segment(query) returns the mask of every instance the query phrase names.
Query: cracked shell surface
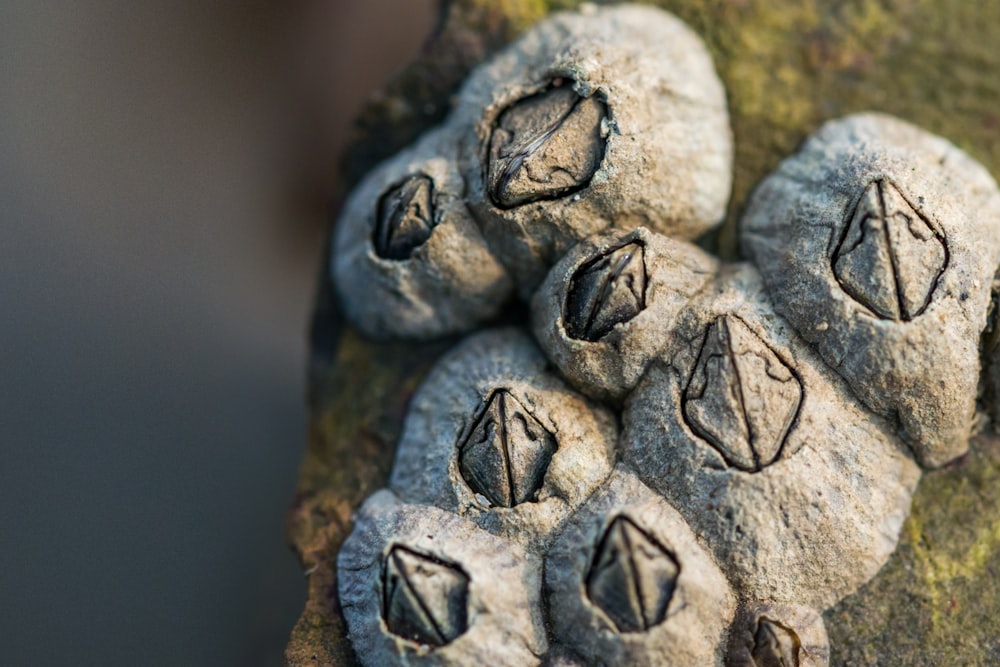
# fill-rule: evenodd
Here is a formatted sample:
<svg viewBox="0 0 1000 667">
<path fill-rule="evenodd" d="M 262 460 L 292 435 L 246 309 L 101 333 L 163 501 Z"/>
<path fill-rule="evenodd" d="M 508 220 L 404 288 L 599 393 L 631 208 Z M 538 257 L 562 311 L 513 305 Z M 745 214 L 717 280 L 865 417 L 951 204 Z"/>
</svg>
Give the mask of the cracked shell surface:
<svg viewBox="0 0 1000 667">
<path fill-rule="evenodd" d="M 612 226 L 627 229 L 643 224 L 677 238 L 690 239 L 708 230 L 723 218 L 731 187 L 733 150 L 724 90 L 701 39 L 674 16 L 653 7 L 625 5 L 556 14 L 531 27 L 519 40 L 472 73 L 462 89 L 453 118 L 466 132 L 462 160 L 471 206 L 490 245 L 511 272 L 526 298 L 548 270 L 577 241 Z"/>
<path fill-rule="evenodd" d="M 736 607 L 727 580 L 678 512 L 641 482 L 628 468 L 618 466 L 609 479 L 573 517 L 547 554 L 545 564 L 545 590 L 553 639 L 580 654 L 581 664 L 706 666 L 722 664 L 721 643 Z M 645 620 L 642 631 L 624 630 L 619 627 L 621 614 Z M 604 610 L 610 605 L 620 606 L 620 613 L 610 615 Z M 595 594 L 594 578 L 600 579 L 601 595 Z M 669 582 L 669 592 L 662 586 Z"/>
<path fill-rule="evenodd" d="M 512 292 L 512 283 L 505 270 L 490 253 L 464 201 L 465 185 L 455 163 L 454 130 L 444 126 L 423 137 L 419 142 L 374 169 L 351 193 L 337 222 L 332 246 L 331 269 L 343 308 L 351 322 L 370 338 L 400 338 L 424 339 L 468 330 L 497 314 Z"/>
<path fill-rule="evenodd" d="M 984 327 L 1000 242 L 1000 192 L 987 170 L 950 143 L 903 121 L 879 114 L 859 114 L 827 123 L 758 187 L 741 222 L 742 248 L 761 270 L 776 308 L 848 383 L 855 394 L 872 410 L 896 423 L 899 432 L 924 466 L 937 467 L 967 451 L 980 372 L 978 344 Z"/>
<path fill-rule="evenodd" d="M 692 296 L 704 287 L 718 269 L 718 261 L 691 244 L 675 241 L 641 227 L 631 232 L 614 232 L 589 238 L 576 246 L 552 269 L 534 296 L 532 303 L 532 329 L 541 347 L 566 378 L 581 391 L 600 400 L 620 402 L 635 385 L 668 338 L 668 334 L 678 313 Z M 613 285 L 622 271 L 615 263 L 604 267 L 598 281 L 583 282 L 580 278 L 595 262 L 605 257 L 612 258 L 628 246 L 639 246 L 630 262 L 640 263 L 643 271 L 641 308 L 630 317 L 622 318 L 593 341 L 573 331 L 567 320 L 575 315 L 572 300 L 574 292 L 586 289 L 596 294 L 589 301 L 615 304 L 614 292 L 626 289 Z M 596 320 L 601 303 L 589 303 L 590 321 Z"/>
<path fill-rule="evenodd" d="M 486 529 L 520 543 L 533 550 L 542 550 L 572 510 L 585 500 L 612 470 L 618 429 L 613 414 L 573 391 L 548 366 L 548 362 L 527 333 L 515 327 L 485 331 L 471 336 L 439 361 L 412 399 L 405 421 L 390 484 L 403 500 L 435 505 L 461 514 Z"/>
<path fill-rule="evenodd" d="M 460 666 L 474 664 L 506 666 L 538 665 L 547 647 L 539 599 L 541 568 L 539 559 L 511 543 L 483 531 L 469 521 L 440 509 L 402 503 L 391 492 L 383 490 L 370 497 L 355 516 L 355 528 L 341 549 L 337 563 L 340 600 L 357 655 L 364 666 L 381 667 L 392 665 Z M 466 579 L 464 597 L 449 590 L 452 607 L 464 602 L 464 630 L 441 645 L 424 644 L 393 634 L 386 622 L 386 559 L 402 548 L 410 555 L 400 568 L 411 573 L 411 582 L 404 582 L 401 594 L 424 597 L 410 605 L 422 622 L 436 611 L 434 596 L 441 597 L 442 577 L 446 588 L 455 589 L 455 580 Z M 444 568 L 451 573 L 447 578 L 438 573 Z M 421 562 L 428 571 L 420 573 Z"/>
<path fill-rule="evenodd" d="M 679 319 L 671 341 L 626 402 L 623 418 L 622 457 L 652 489 L 664 494 L 712 549 L 740 596 L 826 608 L 871 579 L 894 551 L 921 470 L 885 423 L 857 407 L 844 384 L 770 307 L 760 276 L 747 264 L 726 268 L 716 285 L 691 302 Z M 705 367 L 706 340 L 722 320 L 731 330 L 722 337 L 735 351 L 731 358 L 720 354 L 708 367 L 717 400 L 705 402 L 700 420 L 690 409 L 692 382 Z M 740 467 L 740 452 L 750 452 L 749 465 Z"/>
</svg>

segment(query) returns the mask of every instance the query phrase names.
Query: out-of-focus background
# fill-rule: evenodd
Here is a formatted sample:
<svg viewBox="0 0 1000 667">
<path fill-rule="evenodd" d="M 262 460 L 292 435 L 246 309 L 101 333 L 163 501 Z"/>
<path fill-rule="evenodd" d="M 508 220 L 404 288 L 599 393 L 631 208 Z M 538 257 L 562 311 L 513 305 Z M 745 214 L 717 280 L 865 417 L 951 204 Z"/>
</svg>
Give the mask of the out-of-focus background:
<svg viewBox="0 0 1000 667">
<path fill-rule="evenodd" d="M 338 152 L 363 101 L 419 50 L 435 19 L 434 0 L 335 0 L 285 3 L 278 0 L 75 0 L 6 0 L 0 11 L 0 665 L 276 665 L 304 598 L 304 580 L 284 538 L 284 522 L 305 440 L 305 338 L 325 228 L 325 204 L 335 192 Z"/>
</svg>

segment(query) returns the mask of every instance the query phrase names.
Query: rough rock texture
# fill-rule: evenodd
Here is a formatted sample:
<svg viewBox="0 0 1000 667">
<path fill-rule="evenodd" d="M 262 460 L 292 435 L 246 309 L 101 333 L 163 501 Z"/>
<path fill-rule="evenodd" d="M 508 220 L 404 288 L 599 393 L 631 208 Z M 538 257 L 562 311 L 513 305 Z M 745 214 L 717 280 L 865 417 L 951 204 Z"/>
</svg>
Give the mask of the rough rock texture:
<svg viewBox="0 0 1000 667">
<path fill-rule="evenodd" d="M 582 664 L 635 665 L 675 665 L 679 667 L 703 667 L 721 664 L 724 636 L 736 606 L 726 579 L 677 511 L 643 485 L 632 472 L 620 466 L 595 495 L 575 514 L 545 559 L 545 595 L 554 639 L 580 655 Z"/>
<path fill-rule="evenodd" d="M 613 225 L 627 230 L 641 224 L 678 238 L 694 238 L 722 220 L 731 188 L 732 142 L 724 91 L 700 39 L 672 15 L 646 7 L 628 5 L 555 15 L 529 29 L 520 39 L 470 76 L 460 92 L 454 122 L 468 128 L 463 161 L 471 206 L 491 246 L 510 270 L 525 296 L 544 277 L 546 269 L 579 240 Z"/>
<path fill-rule="evenodd" d="M 520 329 L 506 328 L 474 334 L 441 360 L 413 398 L 404 425 L 391 481 L 392 489 L 409 502 L 432 504 L 465 516 L 490 531 L 537 551 L 543 548 L 572 511 L 603 483 L 613 466 L 617 436 L 616 418 L 607 410 L 577 394 L 547 368 L 548 363 L 529 335 Z"/>
<path fill-rule="evenodd" d="M 870 409 L 892 420 L 924 466 L 939 466 L 965 452 L 972 427 L 980 368 L 979 344 L 990 300 L 990 290 L 1000 248 L 1000 191 L 986 170 L 952 144 L 903 121 L 879 114 L 860 114 L 827 123 L 760 185 L 751 199 L 741 225 L 743 248 L 762 272 L 776 308 L 839 374 Z"/>
<path fill-rule="evenodd" d="M 828 667 L 830 652 L 828 637 L 822 617 L 818 612 L 808 607 L 752 602 L 740 604 L 729 638 L 729 648 L 725 667 Z"/>
<path fill-rule="evenodd" d="M 832 3 L 773 0 L 709 3 L 699 0 L 665 0 L 655 3 L 674 12 L 704 38 L 727 89 L 736 150 L 734 189 L 727 223 L 714 241 L 725 256 L 735 253 L 736 220 L 751 189 L 826 119 L 865 109 L 878 109 L 901 116 L 955 142 L 996 173 L 1000 173 L 1000 147 L 995 99 L 1000 95 L 998 26 L 988 6 L 939 0 L 854 0 Z M 830 633 L 833 665 L 991 666 L 1000 662 L 1000 528 L 1000 438 L 984 434 L 973 441 L 971 453 L 939 471 L 925 473 L 896 553 L 873 581 L 823 615 Z M 310 437 L 295 502 L 289 515 L 288 534 L 306 573 L 308 600 L 288 643 L 287 665 L 357 665 L 337 603 L 334 565 L 337 550 L 350 529 L 350 515 L 366 496 L 387 482 L 406 401 L 446 344 L 372 343 L 345 326 L 329 290 L 320 291 L 313 331 L 310 385 Z M 531 1 L 453 0 L 442 10 L 442 25 L 418 60 L 374 100 L 359 120 L 357 138 L 345 162 L 350 182 L 411 142 L 416 135 L 445 116 L 450 96 L 471 66 L 551 10 L 577 6 L 574 0 Z"/>
<path fill-rule="evenodd" d="M 847 388 L 771 309 L 758 273 L 746 264 L 726 268 L 717 284 L 690 302 L 678 319 L 672 340 L 627 401 L 623 418 L 622 457 L 649 486 L 664 495 L 707 542 L 740 596 L 825 609 L 872 578 L 893 552 L 921 471 L 884 422 L 856 406 Z"/>
<path fill-rule="evenodd" d="M 463 199 L 465 185 L 455 163 L 455 130 L 444 127 L 426 135 L 420 142 L 374 169 L 351 194 L 338 221 L 331 256 L 331 273 L 344 309 L 351 321 L 368 335 L 375 338 L 429 338 L 467 330 L 496 315 L 511 293 L 512 283 L 505 270 L 489 251 Z"/>
<path fill-rule="evenodd" d="M 547 646 L 538 597 L 540 589 L 541 561 L 506 541 L 490 535 L 458 516 L 433 508 L 403 504 L 386 490 L 373 495 L 355 515 L 355 528 L 338 555 L 339 596 L 352 639 L 364 666 L 380 667 L 400 661 L 407 665 L 455 666 L 479 664 L 518 667 L 537 664 Z"/>
<path fill-rule="evenodd" d="M 581 391 L 601 400 L 619 402 L 634 386 L 664 343 L 679 311 L 706 283 L 718 269 L 718 261 L 691 244 L 675 241 L 641 227 L 629 232 L 618 231 L 589 238 L 575 246 L 549 273 L 532 300 L 533 332 L 541 347 L 565 377 Z"/>
</svg>

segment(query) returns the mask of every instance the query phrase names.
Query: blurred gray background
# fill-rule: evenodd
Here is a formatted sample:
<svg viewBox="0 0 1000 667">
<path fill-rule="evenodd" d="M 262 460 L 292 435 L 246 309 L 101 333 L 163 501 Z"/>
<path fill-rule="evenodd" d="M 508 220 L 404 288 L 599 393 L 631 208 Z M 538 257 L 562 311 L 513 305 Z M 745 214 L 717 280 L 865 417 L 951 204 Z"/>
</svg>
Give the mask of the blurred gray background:
<svg viewBox="0 0 1000 667">
<path fill-rule="evenodd" d="M 434 21 L 432 0 L 334 0 L 319 2 L 176 0 L 5 0 L 0 9 L 0 546 L 0 665 L 276 665 L 304 598 L 304 580 L 284 538 L 284 522 L 305 441 L 304 378 L 305 336 L 323 237 L 326 201 L 334 192 L 338 150 L 363 99 L 419 50 Z"/>
</svg>

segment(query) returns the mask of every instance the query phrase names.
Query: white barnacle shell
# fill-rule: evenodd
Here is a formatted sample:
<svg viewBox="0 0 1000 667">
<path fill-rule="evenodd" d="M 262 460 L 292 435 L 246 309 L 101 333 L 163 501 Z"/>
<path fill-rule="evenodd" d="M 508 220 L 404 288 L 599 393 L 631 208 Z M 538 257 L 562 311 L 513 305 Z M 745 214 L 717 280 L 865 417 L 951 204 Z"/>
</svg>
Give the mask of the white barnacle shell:
<svg viewBox="0 0 1000 667">
<path fill-rule="evenodd" d="M 718 223 L 724 216 L 732 179 L 732 139 L 724 90 L 701 39 L 675 17 L 654 7 L 622 5 L 578 13 L 557 13 L 531 27 L 518 40 L 472 73 L 460 92 L 453 120 L 464 132 L 462 165 L 469 187 L 469 201 L 490 246 L 509 269 L 526 297 L 551 267 L 575 242 L 613 226 L 629 230 L 641 224 L 677 238 L 692 239 Z"/>
<path fill-rule="evenodd" d="M 439 361 L 412 399 L 404 424 L 390 485 L 404 500 L 435 505 L 468 517 L 483 528 L 542 552 L 573 510 L 604 482 L 614 463 L 617 427 L 613 413 L 575 392 L 549 368 L 547 360 L 527 333 L 513 327 L 485 331 L 471 336 Z"/>
<path fill-rule="evenodd" d="M 717 282 L 691 301 L 679 317 L 669 342 L 629 398 L 623 414 L 622 457 L 652 489 L 664 495 L 710 547 L 740 596 L 825 609 L 870 580 L 894 552 L 921 470 L 885 421 L 859 407 L 844 383 L 770 306 L 760 276 L 747 264 L 728 267 Z"/>
<path fill-rule="evenodd" d="M 351 322 L 368 336 L 379 339 L 394 338 L 425 339 L 469 330 L 498 313 L 512 291 L 512 281 L 487 247 L 463 200 L 465 187 L 455 162 L 455 133 L 446 126 L 425 135 L 419 142 L 378 166 L 364 178 L 348 197 L 334 231 L 330 269 L 343 308 Z"/>
<path fill-rule="evenodd" d="M 355 515 L 355 527 L 338 554 L 338 594 L 356 653 L 362 665 L 374 667 L 396 664 L 430 667 L 455 667 L 475 664 L 514 667 L 538 664 L 547 646 L 539 599 L 541 568 L 540 559 L 515 545 L 476 527 L 469 520 L 436 508 L 403 503 L 385 489 L 371 496 Z"/>
<path fill-rule="evenodd" d="M 611 231 L 590 237 L 576 246 L 551 270 L 532 300 L 532 329 L 541 347 L 566 378 L 582 392 L 601 400 L 620 402 L 639 380 L 649 364 L 667 341 L 677 315 L 692 296 L 699 292 L 718 270 L 718 261 L 692 244 L 673 240 L 642 227 L 629 231 Z"/>
<path fill-rule="evenodd" d="M 776 309 L 847 382 L 866 407 L 889 419 L 923 466 L 937 467 L 967 451 L 980 373 L 979 346 L 990 298 L 990 284 L 1000 256 L 1000 192 L 987 170 L 949 142 L 893 117 L 868 112 L 832 121 L 823 126 L 756 189 L 741 223 L 743 249 L 762 272 Z"/>
</svg>

